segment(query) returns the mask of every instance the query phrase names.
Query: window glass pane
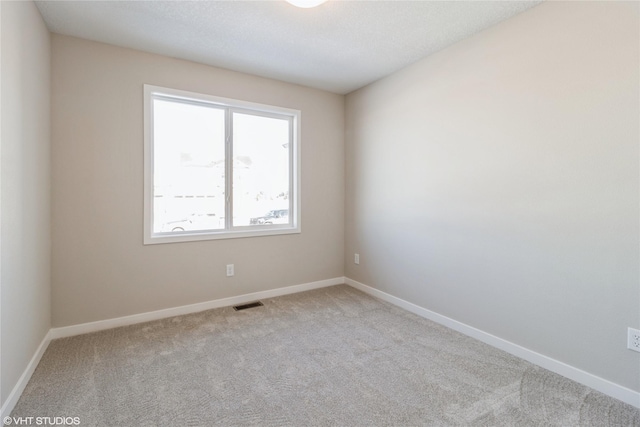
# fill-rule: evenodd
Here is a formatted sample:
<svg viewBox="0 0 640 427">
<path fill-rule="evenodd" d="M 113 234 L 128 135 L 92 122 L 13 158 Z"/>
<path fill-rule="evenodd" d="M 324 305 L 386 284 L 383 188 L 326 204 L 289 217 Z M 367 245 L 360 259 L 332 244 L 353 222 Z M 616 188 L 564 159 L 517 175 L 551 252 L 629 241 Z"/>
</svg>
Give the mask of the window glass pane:
<svg viewBox="0 0 640 427">
<path fill-rule="evenodd" d="M 290 224 L 289 210 L 290 206 L 290 155 L 289 120 L 241 113 L 233 113 L 233 226 Z"/>
<path fill-rule="evenodd" d="M 153 154 L 154 174 L 153 178 L 154 190 L 153 205 L 154 220 L 153 229 L 154 233 L 167 232 L 182 232 L 219 229 L 225 229 L 225 110 L 210 107 L 160 99 L 153 99 Z"/>
</svg>

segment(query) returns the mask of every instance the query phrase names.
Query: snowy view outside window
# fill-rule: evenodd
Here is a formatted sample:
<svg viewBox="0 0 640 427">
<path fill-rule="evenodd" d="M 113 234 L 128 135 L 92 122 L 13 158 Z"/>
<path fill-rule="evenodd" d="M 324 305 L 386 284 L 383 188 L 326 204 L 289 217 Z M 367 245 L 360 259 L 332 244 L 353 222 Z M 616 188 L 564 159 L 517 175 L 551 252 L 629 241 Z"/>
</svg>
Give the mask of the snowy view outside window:
<svg viewBox="0 0 640 427">
<path fill-rule="evenodd" d="M 225 115 L 224 110 L 172 101 L 154 100 L 154 232 L 175 232 L 191 230 L 225 229 Z"/>
<path fill-rule="evenodd" d="M 294 182 L 292 175 L 294 116 L 276 112 L 254 111 L 247 109 L 161 94 L 149 97 L 151 121 L 151 137 L 152 189 L 151 199 L 152 237 L 223 233 L 247 230 L 254 231 L 293 228 L 295 222 L 290 215 L 295 206 L 290 195 Z"/>
<path fill-rule="evenodd" d="M 233 172 L 233 226 L 288 223 L 289 191 L 289 121 L 246 114 L 233 113 Z"/>
</svg>

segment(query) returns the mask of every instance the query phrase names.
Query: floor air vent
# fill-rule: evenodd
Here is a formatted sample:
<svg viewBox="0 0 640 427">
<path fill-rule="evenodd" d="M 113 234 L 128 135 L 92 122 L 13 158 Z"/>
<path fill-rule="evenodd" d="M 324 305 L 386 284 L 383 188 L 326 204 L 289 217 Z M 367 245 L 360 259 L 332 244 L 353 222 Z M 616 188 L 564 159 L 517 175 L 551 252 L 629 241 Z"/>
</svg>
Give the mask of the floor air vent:
<svg viewBox="0 0 640 427">
<path fill-rule="evenodd" d="M 255 302 L 254 302 L 241 305 L 233 306 L 233 308 L 235 311 L 239 311 L 247 309 L 256 307 L 263 306 L 263 303 L 259 301 Z"/>
</svg>

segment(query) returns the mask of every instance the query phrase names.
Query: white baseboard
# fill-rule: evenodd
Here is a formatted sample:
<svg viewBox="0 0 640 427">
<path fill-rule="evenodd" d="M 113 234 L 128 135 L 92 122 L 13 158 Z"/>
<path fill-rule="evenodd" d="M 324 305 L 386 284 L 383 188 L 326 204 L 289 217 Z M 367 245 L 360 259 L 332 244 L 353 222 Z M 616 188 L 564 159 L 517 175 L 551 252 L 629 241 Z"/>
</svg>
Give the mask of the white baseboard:
<svg viewBox="0 0 640 427">
<path fill-rule="evenodd" d="M 9 415 L 17 403 L 24 390 L 51 340 L 51 330 L 45 336 L 30 361 L 25 370 L 12 390 L 4 404 L 0 410 L 0 419 L 3 419 Z"/>
<path fill-rule="evenodd" d="M 440 324 L 490 345 L 518 357 L 598 391 L 640 409 L 640 393 L 589 373 L 564 363 L 495 336 L 399 298 L 356 281 L 345 277 L 344 282 L 349 285 L 368 294 L 397 306 L 415 314 Z"/>
<path fill-rule="evenodd" d="M 8 416 L 14 408 L 49 344 L 52 339 L 66 337 L 171 317 L 217 308 L 245 303 L 260 299 L 276 297 L 345 283 L 359 290 L 411 312 L 462 333 L 582 384 L 636 407 L 640 408 L 640 393 L 624 387 L 510 342 L 386 293 L 346 277 L 338 277 L 325 280 L 264 291 L 140 314 L 64 327 L 51 329 L 44 338 L 15 386 L 0 411 L 0 419 Z"/>
<path fill-rule="evenodd" d="M 50 332 L 51 339 L 67 337 L 119 327 L 193 313 L 211 309 L 241 304 L 261 299 L 269 298 L 311 290 L 340 284 L 344 284 L 345 277 L 338 277 L 336 278 L 279 288 L 215 300 L 160 310 L 81 324 L 64 327 L 52 328 Z"/>
<path fill-rule="evenodd" d="M 145 322 L 218 308 L 250 302 L 260 299 L 264 299 L 311 290 L 335 285 L 344 284 L 345 277 L 335 278 L 263 291 L 215 300 L 183 306 L 111 319 L 69 326 L 50 329 L 42 341 L 25 370 L 2 407 L 0 411 L 0 419 L 4 419 L 14 408 L 51 340 L 59 338 L 67 337 Z"/>
</svg>

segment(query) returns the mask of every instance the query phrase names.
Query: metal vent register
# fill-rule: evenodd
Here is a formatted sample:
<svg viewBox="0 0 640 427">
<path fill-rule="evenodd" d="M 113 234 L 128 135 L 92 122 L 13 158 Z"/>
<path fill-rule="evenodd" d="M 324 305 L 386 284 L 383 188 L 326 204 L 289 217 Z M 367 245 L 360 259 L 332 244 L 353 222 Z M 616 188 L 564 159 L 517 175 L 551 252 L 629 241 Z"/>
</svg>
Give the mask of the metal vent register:
<svg viewBox="0 0 640 427">
<path fill-rule="evenodd" d="M 236 311 L 239 311 L 251 308 L 262 306 L 264 305 L 262 302 L 258 301 L 257 302 L 253 302 L 245 304 L 234 306 L 233 305 L 233 309 Z"/>
</svg>

